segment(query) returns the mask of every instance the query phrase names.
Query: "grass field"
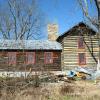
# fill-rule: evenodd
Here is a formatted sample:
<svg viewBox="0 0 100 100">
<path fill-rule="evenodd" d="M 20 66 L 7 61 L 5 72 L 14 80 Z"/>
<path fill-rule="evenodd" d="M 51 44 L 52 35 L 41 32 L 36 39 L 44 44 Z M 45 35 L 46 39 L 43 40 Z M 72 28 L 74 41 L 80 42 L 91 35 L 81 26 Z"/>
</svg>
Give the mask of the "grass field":
<svg viewBox="0 0 100 100">
<path fill-rule="evenodd" d="M 94 83 L 94 81 L 90 81 L 84 80 L 85 81 L 80 80 L 68 82 L 64 82 L 64 81 L 49 83 L 51 82 L 45 82 L 41 83 L 39 87 L 34 87 L 33 83 L 29 84 L 28 81 L 29 83 L 28 79 L 24 81 L 23 82 L 25 83 L 21 83 L 22 81 L 22 79 L 17 79 L 17 82 L 15 79 L 11 81 L 11 80 L 9 81 L 0 79 L 0 95 L 0 100 L 100 100 L 100 87 L 99 83 L 97 84 Z M 20 84 L 21 85 L 15 85 L 18 81 Z M 3 81 L 3 84 L 1 84 L 2 83 Z M 1 87 L 4 86 L 3 88 Z M 23 88 L 21 87 L 24 86 Z"/>
</svg>

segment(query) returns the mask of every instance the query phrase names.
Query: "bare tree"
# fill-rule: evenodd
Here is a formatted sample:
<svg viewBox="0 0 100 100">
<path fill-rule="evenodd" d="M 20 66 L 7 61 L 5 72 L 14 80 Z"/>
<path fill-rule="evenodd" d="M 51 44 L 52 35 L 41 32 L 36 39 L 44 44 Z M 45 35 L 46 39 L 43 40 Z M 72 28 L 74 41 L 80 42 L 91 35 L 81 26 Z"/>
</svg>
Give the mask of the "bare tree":
<svg viewBox="0 0 100 100">
<path fill-rule="evenodd" d="M 42 13 L 40 13 L 38 8 L 37 5 L 36 0 L 29 0 L 31 1 L 25 0 L 7 0 L 7 7 L 5 8 L 5 12 L 1 10 L 0 13 L 0 32 L 3 38 L 6 39 L 27 39 L 27 40 L 31 38 L 32 40 L 32 38 L 36 38 L 40 36 L 40 32 L 42 27 L 43 27 L 42 20 L 42 15 L 43 17 Z"/>
<path fill-rule="evenodd" d="M 99 63 L 100 61 L 100 0 L 95 0 L 98 10 L 98 24 L 99 30 L 98 34 L 99 42 Z"/>
<path fill-rule="evenodd" d="M 5 6 L 1 9 L 0 10 L 0 37 L 1 35 L 3 39 L 13 39 L 18 40 L 27 39 L 25 40 L 33 39 L 37 39 L 42 37 L 41 31 L 44 26 L 45 22 L 44 24 L 42 17 L 43 19 L 44 16 L 39 9 L 37 4 L 36 0 L 6 0 L 5 5 L 2 6 Z M 18 65 L 10 65 L 8 63 L 8 67 L 12 68 L 12 66 L 13 66 L 14 69 L 13 70 L 15 73 L 16 69 L 20 69 L 17 67 L 16 66 Z M 20 84 L 20 82 L 17 82 L 16 83 L 16 78 L 13 78 L 14 82 L 15 82 L 13 86 L 16 92 L 17 87 L 16 89 L 16 84 Z M 25 83 L 25 80 L 25 79 L 21 81 L 21 83 L 24 83 L 26 84 L 22 86 L 24 87 L 30 84 L 31 83 Z M 25 61 L 24 54 L 25 56 L 24 52 L 25 52 L 23 48 L 22 55 L 24 57 L 19 57 L 21 58 L 20 61 L 24 59 Z M 24 70 L 26 74 L 26 69 L 27 65 L 23 63 L 22 64 L 21 68 L 23 65 L 25 69 Z M 31 81 L 34 81 L 35 80 L 37 86 L 38 84 L 38 77 L 35 77 L 37 78 Z M 6 86 L 5 86 L 2 88 L 6 87 L 10 87 L 8 86 L 7 85 L 7 81 L 5 81 Z M 11 79 L 7 80 L 10 81 L 11 81 Z M 7 88 L 4 89 L 7 91 Z M 7 61 L 9 58 L 8 56 Z M 6 70 L 9 71 L 9 70 L 10 69 Z M 31 84 L 33 84 L 32 82 Z M 30 72 L 31 74 L 31 71 Z M 30 79 L 29 80 L 30 82 Z"/>
<path fill-rule="evenodd" d="M 99 24 L 100 18 L 100 0 L 94 0 L 95 2 L 97 7 L 98 13 L 98 19 L 94 18 L 89 15 L 88 9 L 89 5 L 87 0 L 78 0 L 80 6 L 83 12 L 83 15 L 88 19 L 91 24 L 98 28 L 99 32 L 98 30 L 97 36 L 98 40 L 98 46 L 99 50 L 98 57 L 100 63 L 100 22 Z M 93 0 L 90 0 L 90 1 L 92 4 Z M 93 53 L 93 52 L 92 51 L 92 53 Z"/>
<path fill-rule="evenodd" d="M 86 0 L 78 0 L 78 2 L 83 12 L 83 14 L 91 23 L 97 27 L 98 27 L 98 19 L 96 17 L 94 18 L 89 15 L 88 7 L 89 9 L 88 1 Z M 93 0 L 90 0 L 91 4 L 93 3 Z"/>
</svg>

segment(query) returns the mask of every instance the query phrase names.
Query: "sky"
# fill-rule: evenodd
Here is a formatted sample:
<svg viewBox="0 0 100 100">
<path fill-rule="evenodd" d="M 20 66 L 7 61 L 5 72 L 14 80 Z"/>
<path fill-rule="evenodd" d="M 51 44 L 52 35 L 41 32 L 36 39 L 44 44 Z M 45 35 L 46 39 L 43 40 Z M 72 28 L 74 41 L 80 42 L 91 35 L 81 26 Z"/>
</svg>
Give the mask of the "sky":
<svg viewBox="0 0 100 100">
<path fill-rule="evenodd" d="M 59 34 L 61 34 L 68 30 L 69 29 L 74 25 L 81 21 L 85 21 L 86 20 L 85 17 L 84 17 L 81 9 L 78 2 L 76 1 L 78 0 L 38 0 L 39 2 L 40 7 L 42 11 L 46 13 L 47 18 L 47 22 L 50 23 L 57 23 L 59 26 Z M 91 2 L 89 2 L 91 0 L 88 0 L 88 5 L 89 3 L 89 10 L 88 8 L 89 14 L 91 17 L 95 17 L 96 16 L 97 18 L 97 9 L 95 4 L 93 0 L 91 4 Z"/>
<path fill-rule="evenodd" d="M 76 1 L 78 0 L 36 0 L 39 7 L 40 10 L 41 8 L 41 12 L 43 12 L 45 16 L 44 23 L 46 20 L 46 24 L 43 31 L 43 33 L 44 35 L 45 33 L 44 38 L 47 38 L 47 29 L 46 25 L 49 23 L 59 24 L 58 25 L 59 29 L 58 34 L 59 32 L 59 35 L 70 29 L 70 28 L 79 22 L 84 21 L 86 21 L 86 18 L 84 17 L 81 9 L 78 2 Z M 92 1 L 91 3 L 90 0 L 88 0 L 89 10 L 88 8 L 89 14 L 91 17 L 95 17 L 99 16 L 97 14 L 97 9 L 95 4 L 93 0 Z M 0 0 L 0 4 L 3 5 L 5 0 Z"/>
</svg>

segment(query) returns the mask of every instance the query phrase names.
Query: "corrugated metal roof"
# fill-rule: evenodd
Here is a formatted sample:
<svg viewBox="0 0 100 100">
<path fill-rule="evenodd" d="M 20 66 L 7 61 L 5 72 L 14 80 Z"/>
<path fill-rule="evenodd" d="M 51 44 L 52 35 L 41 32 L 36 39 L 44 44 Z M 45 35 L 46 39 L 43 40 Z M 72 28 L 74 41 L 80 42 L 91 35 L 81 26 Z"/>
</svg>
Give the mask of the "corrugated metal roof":
<svg viewBox="0 0 100 100">
<path fill-rule="evenodd" d="M 0 40 L 0 49 L 5 49 L 3 50 L 10 49 L 14 49 L 15 50 L 19 49 L 22 50 L 20 49 L 31 50 L 61 50 L 62 48 L 61 44 L 55 41 L 43 40 Z"/>
</svg>

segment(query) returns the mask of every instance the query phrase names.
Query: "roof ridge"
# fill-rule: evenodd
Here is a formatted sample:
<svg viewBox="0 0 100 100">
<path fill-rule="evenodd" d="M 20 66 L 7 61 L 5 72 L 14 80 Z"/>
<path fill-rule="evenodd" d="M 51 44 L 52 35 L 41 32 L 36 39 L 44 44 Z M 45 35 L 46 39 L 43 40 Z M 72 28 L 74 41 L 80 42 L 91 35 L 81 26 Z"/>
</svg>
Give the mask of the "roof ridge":
<svg viewBox="0 0 100 100">
<path fill-rule="evenodd" d="M 98 32 L 98 30 L 95 26 L 91 24 L 91 25 L 84 21 L 81 21 L 75 24 L 70 28 L 66 31 L 58 36 L 58 38 L 65 34 L 76 26 L 78 26 L 78 25 L 83 23 L 83 24 L 87 26 L 95 32 Z"/>
</svg>

